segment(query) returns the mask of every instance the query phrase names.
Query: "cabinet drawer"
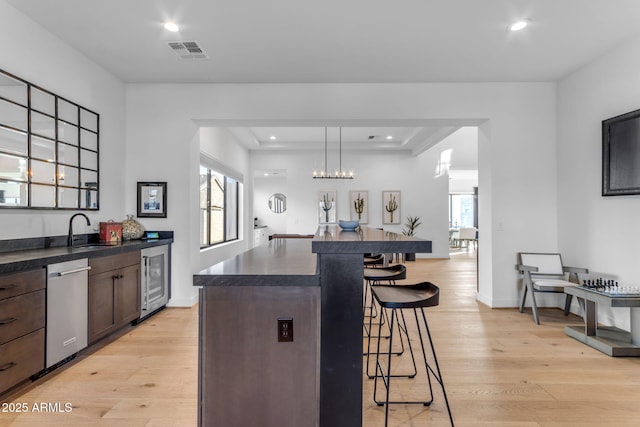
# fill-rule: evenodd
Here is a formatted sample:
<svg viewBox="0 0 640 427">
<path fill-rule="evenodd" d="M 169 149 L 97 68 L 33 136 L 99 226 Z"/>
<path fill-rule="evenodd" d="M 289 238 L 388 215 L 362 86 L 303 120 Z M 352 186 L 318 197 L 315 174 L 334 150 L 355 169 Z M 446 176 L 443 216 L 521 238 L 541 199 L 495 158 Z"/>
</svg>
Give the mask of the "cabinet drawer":
<svg viewBox="0 0 640 427">
<path fill-rule="evenodd" d="M 121 254 L 89 259 L 89 264 L 91 268 L 89 275 L 99 274 L 108 271 L 118 269 L 131 265 L 140 264 L 141 261 L 140 250 Z"/>
<path fill-rule="evenodd" d="M 18 273 L 0 276 L 0 300 L 45 288 L 46 280 L 46 271 L 43 267 L 39 269 Z"/>
<path fill-rule="evenodd" d="M 44 369 L 44 327 L 27 335 L 9 342 L 0 346 L 0 393 L 25 380 Z"/>
<path fill-rule="evenodd" d="M 45 289 L 38 291 L 18 296 L 0 301 L 0 345 L 45 326 L 45 300 L 46 302 Z"/>
</svg>

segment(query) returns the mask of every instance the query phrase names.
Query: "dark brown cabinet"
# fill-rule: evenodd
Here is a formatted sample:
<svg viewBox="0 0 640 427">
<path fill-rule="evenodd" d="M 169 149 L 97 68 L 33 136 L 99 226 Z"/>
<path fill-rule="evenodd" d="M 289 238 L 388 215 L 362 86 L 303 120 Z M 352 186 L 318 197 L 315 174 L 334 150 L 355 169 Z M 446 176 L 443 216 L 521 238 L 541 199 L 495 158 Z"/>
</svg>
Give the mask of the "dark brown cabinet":
<svg viewBox="0 0 640 427">
<path fill-rule="evenodd" d="M 122 254 L 90 259 L 88 303 L 88 343 L 91 344 L 132 321 L 140 317 L 140 251 L 135 251 Z"/>
<path fill-rule="evenodd" d="M 44 350 L 45 338 L 46 272 L 44 268 L 35 270 L 0 276 L 0 394 L 43 370 L 45 366 L 45 354 Z"/>
</svg>

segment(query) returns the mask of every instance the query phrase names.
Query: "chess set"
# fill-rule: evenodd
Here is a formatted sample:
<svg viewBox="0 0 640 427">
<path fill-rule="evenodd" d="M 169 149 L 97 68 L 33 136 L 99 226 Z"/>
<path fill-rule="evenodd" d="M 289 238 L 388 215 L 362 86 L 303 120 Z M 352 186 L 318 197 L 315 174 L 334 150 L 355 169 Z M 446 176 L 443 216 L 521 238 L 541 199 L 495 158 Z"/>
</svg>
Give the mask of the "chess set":
<svg viewBox="0 0 640 427">
<path fill-rule="evenodd" d="M 593 279 L 583 280 L 581 287 L 585 289 L 611 296 L 622 297 L 640 297 L 640 286 L 636 286 L 620 285 L 616 280 L 599 278 L 597 279 Z"/>
</svg>

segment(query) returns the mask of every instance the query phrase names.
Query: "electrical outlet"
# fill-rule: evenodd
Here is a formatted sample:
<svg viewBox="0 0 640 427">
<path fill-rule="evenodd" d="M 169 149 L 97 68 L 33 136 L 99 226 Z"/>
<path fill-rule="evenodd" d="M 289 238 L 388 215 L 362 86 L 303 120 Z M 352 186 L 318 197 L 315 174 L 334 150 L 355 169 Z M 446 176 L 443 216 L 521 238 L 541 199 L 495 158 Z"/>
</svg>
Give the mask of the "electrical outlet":
<svg viewBox="0 0 640 427">
<path fill-rule="evenodd" d="M 292 342 L 294 337 L 293 336 L 293 318 L 278 318 L 277 322 L 278 326 L 278 342 Z"/>
</svg>

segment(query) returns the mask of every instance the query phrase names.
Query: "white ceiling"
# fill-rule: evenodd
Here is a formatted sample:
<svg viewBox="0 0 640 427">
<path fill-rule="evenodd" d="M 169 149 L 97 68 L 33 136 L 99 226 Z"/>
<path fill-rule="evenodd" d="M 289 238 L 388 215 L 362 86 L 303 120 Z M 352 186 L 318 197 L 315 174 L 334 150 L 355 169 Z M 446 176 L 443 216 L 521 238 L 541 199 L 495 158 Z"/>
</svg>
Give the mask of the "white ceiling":
<svg viewBox="0 0 640 427">
<path fill-rule="evenodd" d="M 94 0 L 4 0 L 126 82 L 289 83 L 552 81 L 558 80 L 639 32 L 640 1 L 636 0 L 348 0 L 303 1 L 299 0 Z M 210 58 L 205 60 L 180 60 L 167 46 L 168 41 L 197 41 Z M 505 29 L 510 22 L 524 18 L 532 19 L 530 27 L 523 32 L 511 33 Z M 182 29 L 173 34 L 163 28 L 164 20 L 174 20 Z"/>
<path fill-rule="evenodd" d="M 422 126 L 360 126 L 340 127 L 336 126 L 320 127 L 316 126 L 248 127 L 233 127 L 229 128 L 240 141 L 249 149 L 292 150 L 318 149 L 326 146 L 328 150 L 337 150 L 341 148 L 345 151 L 357 150 L 374 151 L 401 151 L 414 156 L 419 154 L 436 144 L 459 128 L 459 126 Z"/>
<path fill-rule="evenodd" d="M 346 1 L 260 0 L 1 0 L 10 4 L 123 81 L 131 83 L 351 83 L 485 82 L 557 81 L 621 43 L 639 33 L 640 0 L 350 0 Z M 344 149 L 402 150 L 414 155 L 428 149 L 458 127 L 439 123 L 396 124 L 383 128 L 386 123 L 363 123 L 343 127 Z M 249 149 L 303 149 L 324 147 L 324 123 L 311 126 L 281 127 L 236 127 L 231 129 Z M 209 59 L 180 59 L 167 45 L 173 41 L 196 41 Z M 517 33 L 507 31 L 507 24 L 523 17 L 531 20 L 529 28 Z M 177 34 L 163 29 L 163 21 L 174 20 L 182 28 Z M 391 134 L 394 138 L 390 141 L 382 138 L 368 139 L 370 135 L 382 137 Z M 272 135 L 278 136 L 274 142 L 267 138 Z"/>
</svg>

